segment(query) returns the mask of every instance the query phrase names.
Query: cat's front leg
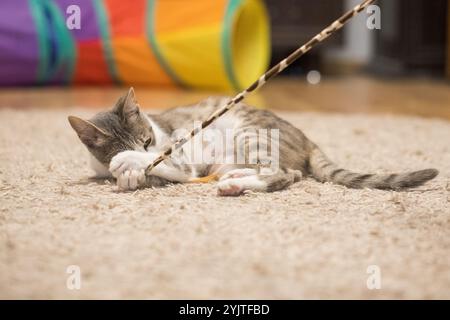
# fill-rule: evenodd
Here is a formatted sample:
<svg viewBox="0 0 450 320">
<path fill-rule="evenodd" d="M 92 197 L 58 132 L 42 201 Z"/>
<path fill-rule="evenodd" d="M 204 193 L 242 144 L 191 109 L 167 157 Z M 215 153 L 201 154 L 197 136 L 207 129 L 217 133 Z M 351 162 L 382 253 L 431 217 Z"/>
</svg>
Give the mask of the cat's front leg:
<svg viewBox="0 0 450 320">
<path fill-rule="evenodd" d="M 190 178 L 183 172 L 165 163 L 162 163 L 153 169 L 150 177 L 146 177 L 145 173 L 145 169 L 157 158 L 159 154 L 152 152 L 125 151 L 118 154 L 111 160 L 109 169 L 112 175 L 116 178 L 119 189 L 124 190 L 133 190 L 142 187 L 152 186 L 152 181 L 154 180 L 158 182 L 156 185 L 160 186 L 162 179 L 168 182 L 185 182 Z M 151 177 L 156 177 L 160 179 L 152 179 Z"/>
<path fill-rule="evenodd" d="M 118 154 L 111 160 L 109 170 L 113 176 L 117 179 L 117 185 L 120 190 L 134 190 L 146 185 L 145 167 L 152 161 L 150 154 L 136 151 L 126 151 Z"/>
</svg>

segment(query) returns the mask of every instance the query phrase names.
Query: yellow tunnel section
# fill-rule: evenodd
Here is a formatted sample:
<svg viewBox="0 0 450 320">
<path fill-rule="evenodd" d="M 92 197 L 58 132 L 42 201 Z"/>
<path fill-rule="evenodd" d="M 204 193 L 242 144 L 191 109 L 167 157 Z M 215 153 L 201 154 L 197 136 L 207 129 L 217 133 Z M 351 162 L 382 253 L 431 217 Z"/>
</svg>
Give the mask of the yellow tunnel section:
<svg viewBox="0 0 450 320">
<path fill-rule="evenodd" d="M 153 17 L 152 21 L 153 25 L 150 31 L 152 46 L 161 63 L 174 82 L 186 87 L 201 88 L 230 91 L 243 89 L 249 85 L 261 75 L 268 67 L 270 52 L 270 36 L 267 12 L 262 0 L 197 0 L 193 1 L 173 0 L 150 0 L 149 10 Z"/>
</svg>

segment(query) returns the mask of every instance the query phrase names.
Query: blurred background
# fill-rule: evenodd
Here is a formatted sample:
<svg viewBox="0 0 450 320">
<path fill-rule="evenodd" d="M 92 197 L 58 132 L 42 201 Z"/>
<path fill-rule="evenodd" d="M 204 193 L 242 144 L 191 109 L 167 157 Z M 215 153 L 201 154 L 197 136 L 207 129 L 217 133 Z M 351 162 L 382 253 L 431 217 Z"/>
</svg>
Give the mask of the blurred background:
<svg viewBox="0 0 450 320">
<path fill-rule="evenodd" d="M 105 108 L 111 105 L 128 86 L 135 86 L 142 106 L 149 108 L 163 108 L 194 102 L 211 95 L 231 95 L 246 87 L 269 67 L 282 59 L 360 1 L 355 0 L 137 0 L 126 2 L 114 0 L 3 0 L 0 4 L 0 106 L 18 108 L 41 107 L 90 107 Z M 277 109 L 355 112 L 397 113 L 450 118 L 450 8 L 448 0 L 378 0 L 376 8 L 359 15 L 342 30 L 302 58 L 248 101 L 260 107 Z"/>
<path fill-rule="evenodd" d="M 381 11 L 381 30 L 370 30 L 366 26 L 367 15 L 361 15 L 351 22 L 343 31 L 303 59 L 297 64 L 297 68 L 292 68 L 288 71 L 292 74 L 298 74 L 313 69 L 317 69 L 326 74 L 342 75 L 358 72 L 364 72 L 368 74 L 386 76 L 426 76 L 442 78 L 446 75 L 446 67 L 450 66 L 447 60 L 448 9 L 448 0 L 429 1 L 415 0 L 378 0 L 377 4 Z M 273 33 L 272 33 L 274 60 L 279 60 L 300 43 L 308 40 L 308 35 L 318 33 L 329 21 L 331 16 L 337 16 L 342 12 L 358 4 L 360 0 L 339 0 L 335 1 L 321 0 L 312 2 L 305 0 L 267 0 L 272 19 Z"/>
</svg>

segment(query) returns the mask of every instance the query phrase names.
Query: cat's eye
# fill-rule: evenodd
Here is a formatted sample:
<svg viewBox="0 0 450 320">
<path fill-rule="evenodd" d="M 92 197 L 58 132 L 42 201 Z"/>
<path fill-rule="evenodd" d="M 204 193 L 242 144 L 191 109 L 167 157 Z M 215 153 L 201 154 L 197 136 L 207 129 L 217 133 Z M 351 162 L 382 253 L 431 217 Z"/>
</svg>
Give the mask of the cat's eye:
<svg viewBox="0 0 450 320">
<path fill-rule="evenodd" d="M 152 138 L 150 138 L 146 140 L 144 144 L 144 148 L 147 152 L 147 149 L 151 143 L 152 142 Z"/>
</svg>

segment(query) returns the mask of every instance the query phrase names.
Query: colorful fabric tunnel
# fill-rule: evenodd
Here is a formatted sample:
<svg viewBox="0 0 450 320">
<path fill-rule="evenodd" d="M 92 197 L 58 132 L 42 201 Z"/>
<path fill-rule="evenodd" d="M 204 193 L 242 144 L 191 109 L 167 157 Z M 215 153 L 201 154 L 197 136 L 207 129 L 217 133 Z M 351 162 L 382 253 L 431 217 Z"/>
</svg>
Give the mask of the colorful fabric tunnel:
<svg viewBox="0 0 450 320">
<path fill-rule="evenodd" d="M 1 0 L 0 5 L 0 85 L 67 84 L 110 84 L 114 83 L 130 85 L 177 85 L 190 88 L 205 88 L 222 90 L 243 89 L 257 79 L 268 67 L 270 48 L 269 26 L 267 12 L 262 0 L 135 0 L 131 1 L 115 0 Z"/>
</svg>

